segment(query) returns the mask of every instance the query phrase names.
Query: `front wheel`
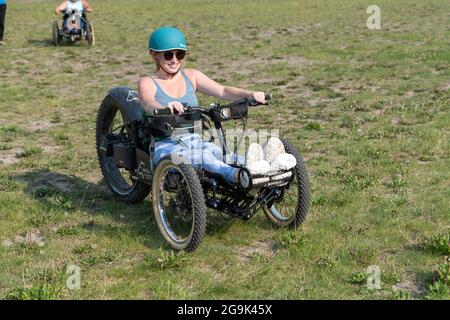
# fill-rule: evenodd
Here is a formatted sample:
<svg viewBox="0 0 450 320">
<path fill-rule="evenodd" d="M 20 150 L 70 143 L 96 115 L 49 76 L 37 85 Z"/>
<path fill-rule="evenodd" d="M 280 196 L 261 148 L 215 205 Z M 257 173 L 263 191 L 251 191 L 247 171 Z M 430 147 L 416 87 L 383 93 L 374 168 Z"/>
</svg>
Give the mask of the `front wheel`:
<svg viewBox="0 0 450 320">
<path fill-rule="evenodd" d="M 281 139 L 287 153 L 292 154 L 296 159 L 297 163 L 294 169 L 294 176 L 288 187 L 284 190 L 284 194 L 281 201 L 276 201 L 269 206 L 264 204 L 262 207 L 264 212 L 268 219 L 276 225 L 283 227 L 298 227 L 305 219 L 307 215 L 309 206 L 309 181 L 306 166 L 303 159 L 296 148 L 288 140 Z"/>
<path fill-rule="evenodd" d="M 60 30 L 58 23 L 58 21 L 54 20 L 52 26 L 52 41 L 53 45 L 57 46 L 59 45 L 61 41 Z"/>
<path fill-rule="evenodd" d="M 206 215 L 207 209 L 205 204 L 205 200 L 201 184 L 196 172 L 193 167 L 187 164 L 175 164 L 171 159 L 169 155 L 161 159 L 155 170 L 152 186 L 152 199 L 153 209 L 158 227 L 164 239 L 176 250 L 180 250 L 191 251 L 195 250 L 200 243 L 204 235 L 206 227 Z"/>
</svg>

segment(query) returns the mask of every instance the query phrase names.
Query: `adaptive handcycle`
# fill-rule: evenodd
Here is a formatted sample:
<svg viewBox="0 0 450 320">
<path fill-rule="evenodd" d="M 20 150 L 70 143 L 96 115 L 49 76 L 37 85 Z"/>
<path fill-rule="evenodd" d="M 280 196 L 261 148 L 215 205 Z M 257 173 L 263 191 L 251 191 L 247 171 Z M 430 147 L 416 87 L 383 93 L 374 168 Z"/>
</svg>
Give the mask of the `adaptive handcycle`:
<svg viewBox="0 0 450 320">
<path fill-rule="evenodd" d="M 52 26 L 52 41 L 55 46 L 61 45 L 64 38 L 71 42 L 69 43 L 74 43 L 85 38 L 90 46 L 95 46 L 95 37 L 93 27 L 90 21 L 89 22 L 85 13 L 78 10 L 63 10 L 62 23 L 54 19 Z"/>
<path fill-rule="evenodd" d="M 251 175 L 244 163 L 235 161 L 229 164 L 239 169 L 237 184 L 231 184 L 216 173 L 210 172 L 186 162 L 176 160 L 169 155 L 154 163 L 153 158 L 155 147 L 161 133 L 169 135 L 178 129 L 192 132 L 199 122 L 202 130 L 212 130 L 216 135 L 210 135 L 210 140 L 218 139 L 223 151 L 224 162 L 229 154 L 223 123 L 227 121 L 235 121 L 242 120 L 245 127 L 249 113 L 249 109 L 261 105 L 253 99 L 245 98 L 225 105 L 213 104 L 206 108 L 185 106 L 184 114 L 172 114 L 166 109 L 150 114 L 144 111 L 136 92 L 126 87 L 116 87 L 111 89 L 102 102 L 98 112 L 96 124 L 96 141 L 99 164 L 107 185 L 118 200 L 128 203 L 137 203 L 142 201 L 151 193 L 152 207 L 158 227 L 164 239 L 175 250 L 193 251 L 198 247 L 205 233 L 208 208 L 219 212 L 228 217 L 250 220 L 261 209 L 270 221 L 278 226 L 295 228 L 301 225 L 308 213 L 309 201 L 309 186 L 307 169 L 303 159 L 295 146 L 286 139 L 281 139 L 286 152 L 294 156 L 297 164 L 291 169 L 272 173 L 268 175 Z M 271 97 L 266 94 L 267 100 Z"/>
</svg>

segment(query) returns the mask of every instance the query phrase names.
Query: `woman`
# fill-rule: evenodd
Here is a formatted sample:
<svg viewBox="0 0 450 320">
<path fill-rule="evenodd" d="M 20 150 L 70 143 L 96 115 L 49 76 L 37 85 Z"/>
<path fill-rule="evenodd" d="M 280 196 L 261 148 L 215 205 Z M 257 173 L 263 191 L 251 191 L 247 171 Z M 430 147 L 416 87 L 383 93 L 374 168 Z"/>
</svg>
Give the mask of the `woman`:
<svg viewBox="0 0 450 320">
<path fill-rule="evenodd" d="M 169 109 L 171 113 L 183 113 L 183 102 L 193 107 L 198 106 L 197 92 L 227 100 L 236 100 L 242 98 L 252 98 L 261 103 L 265 103 L 265 94 L 261 92 L 255 92 L 229 86 L 223 86 L 196 69 L 183 69 L 187 47 L 186 39 L 181 31 L 173 27 L 163 27 L 154 31 L 149 39 L 148 48 L 156 66 L 156 70 L 154 75 L 141 78 L 138 85 L 139 97 L 146 112 L 153 113 L 154 110 Z M 204 169 L 211 172 L 216 172 L 231 184 L 237 183 L 239 170 L 222 162 L 222 150 L 213 143 L 202 141 L 197 135 L 187 140 L 189 147 L 202 150 L 200 154 L 202 158 L 200 162 L 191 158 L 194 163 L 201 163 Z M 155 145 L 154 160 L 155 165 L 163 156 L 171 153 L 175 148 L 180 148 L 179 144 L 168 137 Z"/>
</svg>

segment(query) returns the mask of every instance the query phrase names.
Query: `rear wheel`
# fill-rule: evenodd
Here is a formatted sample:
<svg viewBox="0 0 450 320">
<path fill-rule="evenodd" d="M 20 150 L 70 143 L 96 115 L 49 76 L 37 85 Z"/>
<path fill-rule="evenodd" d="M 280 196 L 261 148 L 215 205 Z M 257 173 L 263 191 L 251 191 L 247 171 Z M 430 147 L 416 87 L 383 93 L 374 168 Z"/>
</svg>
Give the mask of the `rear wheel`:
<svg viewBox="0 0 450 320">
<path fill-rule="evenodd" d="M 152 199 L 153 209 L 157 224 L 164 239 L 176 250 L 180 250 L 191 251 L 195 250 L 200 243 L 204 235 L 206 227 L 206 215 L 207 209 L 205 203 L 205 199 L 200 181 L 196 172 L 190 165 L 184 164 L 175 164 L 168 155 L 160 160 L 155 170 L 152 186 Z"/>
<path fill-rule="evenodd" d="M 55 20 L 54 22 L 53 20 L 52 31 L 52 43 L 56 46 L 58 46 L 59 45 L 61 41 L 60 30 L 58 23 L 59 22 Z"/>
<path fill-rule="evenodd" d="M 289 142 L 287 140 L 281 139 L 287 153 L 292 154 L 298 162 L 294 168 L 294 176 L 288 187 L 283 192 L 283 196 L 280 200 L 268 205 L 263 205 L 262 207 L 265 214 L 270 221 L 279 226 L 284 227 L 298 227 L 303 222 L 307 215 L 309 206 L 309 181 L 306 166 L 303 159 L 296 148 Z"/>
<path fill-rule="evenodd" d="M 109 187 L 117 199 L 129 203 L 137 203 L 146 198 L 152 187 L 132 178 L 130 172 L 117 166 L 115 162 L 114 156 L 109 156 L 100 148 L 102 141 L 104 135 L 113 132 L 118 133 L 120 128 L 132 118 L 131 114 L 127 114 L 127 109 L 120 107 L 109 94 L 103 101 L 101 105 L 97 116 L 96 131 L 96 138 L 98 158 L 102 173 Z M 126 139 L 129 133 L 125 129 L 123 134 Z"/>
</svg>

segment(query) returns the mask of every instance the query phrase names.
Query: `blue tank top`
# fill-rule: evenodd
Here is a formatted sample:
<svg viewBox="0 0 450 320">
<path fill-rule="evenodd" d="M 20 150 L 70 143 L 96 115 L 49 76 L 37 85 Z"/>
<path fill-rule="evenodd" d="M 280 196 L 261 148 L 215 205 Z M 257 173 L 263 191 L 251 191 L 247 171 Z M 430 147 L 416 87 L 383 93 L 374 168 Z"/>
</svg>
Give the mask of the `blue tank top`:
<svg viewBox="0 0 450 320">
<path fill-rule="evenodd" d="M 150 77 L 153 81 L 156 87 L 155 100 L 164 106 L 167 106 L 169 102 L 173 101 L 177 101 L 181 103 L 185 103 L 189 106 L 194 107 L 198 107 L 198 100 L 196 95 L 195 90 L 190 80 L 182 69 L 180 72 L 183 77 L 185 81 L 186 86 L 186 90 L 185 95 L 179 98 L 175 98 L 170 96 L 166 94 L 157 82 L 151 77 Z"/>
</svg>

